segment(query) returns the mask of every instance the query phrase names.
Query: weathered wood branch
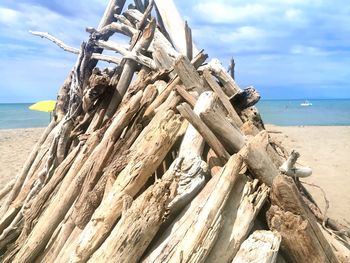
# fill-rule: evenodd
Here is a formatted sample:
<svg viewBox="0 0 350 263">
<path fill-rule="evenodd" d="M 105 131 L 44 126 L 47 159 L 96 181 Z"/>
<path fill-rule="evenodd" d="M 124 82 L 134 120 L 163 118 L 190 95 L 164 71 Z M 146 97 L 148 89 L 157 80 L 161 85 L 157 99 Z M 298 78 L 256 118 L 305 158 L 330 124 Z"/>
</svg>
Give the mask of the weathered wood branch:
<svg viewBox="0 0 350 263">
<path fill-rule="evenodd" d="M 9 180 L 11 181 L 7 183 L 0 191 L 0 200 L 10 192 L 13 187 L 15 183 L 15 179 L 11 179 L 13 180 Z"/>
<path fill-rule="evenodd" d="M 131 81 L 137 66 L 136 62 L 131 60 L 127 60 L 124 66 L 113 96 L 107 109 L 105 114 L 104 121 L 105 122 L 112 117 L 123 97 Z M 139 52 L 142 50 L 147 50 L 153 38 L 155 29 L 156 27 L 156 23 L 154 19 L 146 26 L 141 37 L 134 46 L 131 51 L 135 52 Z"/>
<path fill-rule="evenodd" d="M 217 59 L 213 59 L 206 65 L 199 69 L 202 70 L 207 69 L 215 76 L 215 78 L 216 76 L 223 86 L 223 89 L 228 97 L 230 98 L 236 94 L 237 93 L 241 91 L 241 90 L 234 80 L 232 78 L 226 71 L 219 60 Z"/>
<path fill-rule="evenodd" d="M 131 26 L 127 24 L 123 23 L 113 22 L 109 24 L 100 29 L 99 31 L 93 28 L 88 28 L 85 30 L 89 33 L 97 33 L 103 35 L 103 36 L 111 33 L 112 32 L 117 32 L 125 35 L 131 37 L 138 32 L 137 31 L 137 30 Z"/>
<path fill-rule="evenodd" d="M 195 106 L 197 99 L 187 91 L 186 90 L 183 85 L 177 85 L 175 89 L 183 99 L 193 107 Z"/>
<path fill-rule="evenodd" d="M 159 12 L 166 30 L 170 37 L 172 42 L 177 49 L 181 54 L 186 55 L 187 51 L 186 43 L 185 24 L 180 15 L 173 1 L 171 0 L 165 2 L 161 0 L 155 0 L 156 7 Z M 198 54 L 198 49 L 193 44 L 193 54 L 196 55 Z"/>
<path fill-rule="evenodd" d="M 338 262 L 338 261 L 330 245 L 323 235 L 317 223 L 316 219 L 309 209 L 304 203 L 296 186 L 291 178 L 283 175 L 279 175 L 273 180 L 271 196 L 272 206 L 268 212 L 267 217 L 270 229 L 278 231 L 282 237 L 282 242 L 281 247 L 286 252 L 293 262 L 301 262 L 307 258 L 309 262 Z"/>
<path fill-rule="evenodd" d="M 236 186 L 230 194 L 224 212 L 224 219 L 222 228 L 219 233 L 220 239 L 215 244 L 206 260 L 209 262 L 230 262 L 235 256 L 243 242 L 248 236 L 254 224 L 256 217 L 267 199 L 269 192 L 269 188 L 263 184 L 259 186 L 256 179 L 250 182 L 247 179 L 238 181 Z"/>
<path fill-rule="evenodd" d="M 126 1 L 124 0 L 110 0 L 106 8 L 98 26 L 98 30 L 99 30 L 108 25 L 112 23 L 114 19 L 114 15 L 119 14 L 121 13 Z"/>
<path fill-rule="evenodd" d="M 249 141 L 242 151 L 242 156 L 244 160 L 247 164 L 250 170 L 253 174 L 255 178 L 269 186 L 271 186 L 274 178 L 279 174 L 277 168 L 273 163 L 267 152 L 267 148 L 269 143 L 268 139 L 268 135 L 266 131 L 262 131 L 253 138 L 253 139 Z"/>
<path fill-rule="evenodd" d="M 214 134 L 202 120 L 195 114 L 187 103 L 183 103 L 176 107 L 177 108 L 183 117 L 187 119 L 198 131 L 209 145 L 215 152 L 217 155 L 225 160 L 228 160 L 230 156 L 222 145 L 221 143 Z"/>
<path fill-rule="evenodd" d="M 208 168 L 206 163 L 201 158 L 204 148 L 205 141 L 201 134 L 196 129 L 193 125 L 190 124 L 187 129 L 179 149 L 178 158 L 174 161 L 174 165 L 179 167 L 179 171 L 177 176 L 178 186 L 176 190 L 176 194 L 172 201 L 168 205 L 170 212 L 174 214 L 175 212 L 179 211 L 192 200 L 197 193 L 202 189 L 205 183 L 205 178 L 208 173 Z M 197 115 L 206 110 L 214 106 L 216 101 L 213 93 L 202 93 L 199 97 L 193 112 Z M 163 176 L 167 178 L 167 175 Z"/>
<path fill-rule="evenodd" d="M 149 17 L 150 17 L 151 12 L 153 8 L 154 2 L 154 0 L 150 0 L 150 1 L 146 7 L 146 9 L 144 10 L 142 19 L 136 24 L 136 28 L 140 30 L 143 30 Z"/>
<path fill-rule="evenodd" d="M 295 164 L 300 155 L 299 153 L 294 150 L 293 149 L 290 155 L 286 161 L 279 167 L 279 170 L 284 174 L 289 175 L 287 176 L 302 177 L 307 177 L 311 175 L 313 173 L 312 172 L 311 168 L 307 167 L 295 167 Z"/>
<path fill-rule="evenodd" d="M 192 93 L 197 97 L 204 91 L 206 90 L 205 85 L 204 87 L 204 82 L 200 77 L 196 69 L 191 63 L 188 59 L 188 58 L 182 55 L 177 58 L 175 62 L 174 69 L 179 77 L 181 81 L 188 91 Z"/>
<path fill-rule="evenodd" d="M 188 25 L 187 21 L 185 21 L 185 29 L 186 47 L 186 55 L 190 61 L 193 57 L 193 48 L 192 33 L 191 29 Z"/>
<path fill-rule="evenodd" d="M 261 230 L 257 230 L 252 233 L 247 240 L 245 240 L 241 246 L 239 251 L 234 259 L 231 263 L 244 263 L 255 262 L 268 263 L 272 263 L 276 262 L 279 249 L 281 241 L 281 235 L 277 232 L 265 231 Z"/>
<path fill-rule="evenodd" d="M 246 139 L 240 130 L 235 127 L 225 118 L 224 114 L 220 114 L 219 108 L 212 107 L 201 113 L 200 116 L 204 122 L 214 133 L 220 141 L 221 141 L 225 148 L 230 154 L 237 153 L 245 144 Z"/>
<path fill-rule="evenodd" d="M 210 87 L 218 96 L 233 122 L 237 127 L 241 127 L 243 123 L 239 116 L 233 107 L 228 97 L 219 85 L 213 78 L 208 69 L 204 69 L 203 74 L 203 76 L 206 81 Z"/>
<path fill-rule="evenodd" d="M 80 49 L 79 49 L 69 46 L 62 41 L 53 36 L 46 32 L 30 31 L 33 35 L 39 36 L 43 38 L 45 38 L 51 41 L 64 50 L 71 53 L 76 54 L 80 54 Z M 114 57 L 101 54 L 97 53 L 93 53 L 91 56 L 92 59 L 100 60 L 119 65 L 121 63 L 121 59 L 117 57 Z M 146 59 L 145 61 L 141 59 L 140 59 L 135 55 L 130 52 L 126 52 L 129 54 L 124 53 L 126 54 L 127 58 L 132 59 L 141 63 L 141 61 L 144 63 L 150 63 L 149 66 L 152 66 L 152 62 L 151 62 Z"/>
<path fill-rule="evenodd" d="M 125 262 L 136 263 L 139 259 L 157 232 L 165 215 L 167 204 L 170 198 L 170 189 L 174 178 L 174 174 L 172 177 L 164 180 L 162 179 L 151 186 L 140 196 L 132 203 L 130 208 L 123 212 L 121 219 L 114 228 L 109 236 L 99 249 L 91 257 L 88 262 Z"/>
<path fill-rule="evenodd" d="M 254 87 L 248 87 L 241 91 L 240 91 L 233 96 L 230 101 L 235 108 L 237 112 L 241 112 L 243 110 L 247 108 L 255 105 L 260 99 L 260 95 Z"/>
<path fill-rule="evenodd" d="M 136 62 L 148 67 L 153 70 L 157 68 L 156 64 L 155 63 L 152 59 L 141 54 L 135 52 L 129 51 L 125 48 L 119 44 L 110 40 L 108 41 L 99 40 L 95 43 L 100 47 L 108 50 L 112 50 L 117 52 L 121 54 L 126 59 L 130 59 L 136 61 Z"/>
<path fill-rule="evenodd" d="M 245 122 L 250 121 L 254 124 L 254 126 L 258 128 L 260 131 L 265 130 L 265 127 L 263 121 L 259 112 L 255 106 L 251 106 L 241 111 L 240 114 L 241 119 Z"/>
</svg>

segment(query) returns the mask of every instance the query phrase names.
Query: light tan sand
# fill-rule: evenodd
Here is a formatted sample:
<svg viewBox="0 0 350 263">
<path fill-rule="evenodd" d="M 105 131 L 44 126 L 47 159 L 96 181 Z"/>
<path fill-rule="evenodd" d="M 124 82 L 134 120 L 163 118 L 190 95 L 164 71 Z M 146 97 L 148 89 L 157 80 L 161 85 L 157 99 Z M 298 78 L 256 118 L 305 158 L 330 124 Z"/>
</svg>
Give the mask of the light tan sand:
<svg viewBox="0 0 350 263">
<path fill-rule="evenodd" d="M 22 129 L 0 130 L 0 188 L 17 175 L 18 172 L 20 172 L 26 159 L 29 155 L 36 142 L 39 140 L 44 128 L 32 128 L 28 129 Z"/>
<path fill-rule="evenodd" d="M 289 127 L 285 127 L 268 125 L 267 130 L 281 131 L 283 134 L 271 134 L 282 141 L 284 146 L 290 150 L 295 149 L 301 154 L 298 163 L 312 168 L 313 174 L 308 178 L 302 179 L 302 181 L 315 184 L 323 188 L 330 203 L 330 205 L 327 216 L 337 219 L 350 221 L 350 126 L 305 126 L 301 127 L 297 126 Z M 325 201 L 321 190 L 317 188 L 305 185 L 317 202 L 322 210 L 325 208 Z"/>
<path fill-rule="evenodd" d="M 333 218 L 350 220 L 350 126 L 344 127 L 332 127 L 328 126 L 322 127 L 284 127 L 268 125 L 267 130 L 281 131 L 282 135 L 273 133 L 289 149 L 293 148 L 301 153 L 300 163 L 309 166 L 313 169 L 313 175 L 309 178 L 304 180 L 310 183 L 315 183 L 324 189 L 331 205 L 327 214 Z M 18 173 L 21 169 L 25 161 L 44 129 L 40 128 L 37 129 L 26 129 L 0 130 L 0 188 Z M 321 191 L 316 188 L 306 186 L 315 198 L 322 210 L 325 204 Z"/>
</svg>

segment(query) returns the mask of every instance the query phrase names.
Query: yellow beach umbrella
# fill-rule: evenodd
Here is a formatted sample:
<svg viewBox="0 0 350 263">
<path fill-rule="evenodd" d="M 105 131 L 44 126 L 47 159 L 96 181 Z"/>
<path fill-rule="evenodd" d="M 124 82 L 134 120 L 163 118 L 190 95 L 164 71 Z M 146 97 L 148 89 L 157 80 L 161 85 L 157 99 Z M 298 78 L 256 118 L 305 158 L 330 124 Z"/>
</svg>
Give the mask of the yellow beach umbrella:
<svg viewBox="0 0 350 263">
<path fill-rule="evenodd" d="M 55 107 L 56 101 L 52 100 L 48 100 L 44 101 L 41 101 L 31 105 L 29 107 L 30 110 L 34 110 L 46 112 L 51 112 L 53 111 Z"/>
</svg>

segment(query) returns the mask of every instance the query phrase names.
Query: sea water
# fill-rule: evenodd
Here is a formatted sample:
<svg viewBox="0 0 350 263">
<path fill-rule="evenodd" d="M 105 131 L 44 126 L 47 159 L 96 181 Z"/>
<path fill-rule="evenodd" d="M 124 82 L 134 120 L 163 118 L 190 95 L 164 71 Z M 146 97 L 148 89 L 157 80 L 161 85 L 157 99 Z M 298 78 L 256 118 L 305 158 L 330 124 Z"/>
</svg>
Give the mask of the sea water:
<svg viewBox="0 0 350 263">
<path fill-rule="evenodd" d="M 28 108 L 32 103 L 18 103 L 13 104 L 0 104 L 0 129 L 26 128 L 39 127 L 44 127 L 48 125 L 50 121 L 50 113 L 30 110 Z"/>
<path fill-rule="evenodd" d="M 257 107 L 261 114 L 264 122 L 267 123 L 283 126 L 312 126 L 310 125 L 335 126 L 350 125 L 350 99 L 324 99 L 322 100 L 308 100 L 313 106 L 301 106 L 300 104 L 304 102 L 303 100 L 263 100 L 258 102 Z"/>
<path fill-rule="evenodd" d="M 260 112 L 264 122 L 277 125 L 286 126 L 311 125 L 350 125 L 350 99 L 341 99 L 337 100 L 309 100 L 313 105 L 307 107 L 299 105 L 305 101 L 301 100 L 262 100 L 256 105 Z M 0 104 L 0 129 L 24 128 L 39 127 L 44 127 L 48 125 L 50 120 L 50 114 L 45 112 L 33 111 L 27 108 L 32 104 L 28 103 L 26 104 Z"/>
</svg>

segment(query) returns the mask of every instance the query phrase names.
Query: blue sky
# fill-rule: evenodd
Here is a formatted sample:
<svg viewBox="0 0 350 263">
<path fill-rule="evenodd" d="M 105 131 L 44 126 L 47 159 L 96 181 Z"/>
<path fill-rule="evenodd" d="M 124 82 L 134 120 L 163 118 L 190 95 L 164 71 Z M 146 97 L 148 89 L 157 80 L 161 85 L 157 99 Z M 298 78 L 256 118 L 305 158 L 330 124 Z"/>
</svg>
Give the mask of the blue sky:
<svg viewBox="0 0 350 263">
<path fill-rule="evenodd" d="M 345 1 L 299 0 L 220 0 L 212 1 L 206 0 L 196 1 L 192 0 L 182 1 L 174 0 L 180 12 L 192 28 L 194 41 L 199 48 L 204 48 L 211 58 L 218 57 L 226 67 L 232 55 L 236 61 L 236 80 L 242 88 L 251 85 L 255 86 L 265 99 L 292 98 L 350 98 L 350 5 Z M 32 102 L 45 99 L 55 99 L 56 93 L 76 59 L 75 55 L 67 53 L 45 40 L 29 35 L 28 30 L 47 31 L 73 46 L 78 47 L 81 41 L 86 39 L 85 26 L 97 26 L 108 0 L 54 0 L 50 1 L 40 0 L 2 0 L 0 4 L 0 102 Z"/>
</svg>

